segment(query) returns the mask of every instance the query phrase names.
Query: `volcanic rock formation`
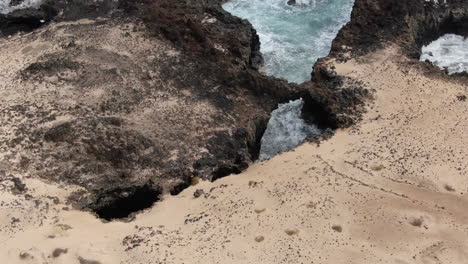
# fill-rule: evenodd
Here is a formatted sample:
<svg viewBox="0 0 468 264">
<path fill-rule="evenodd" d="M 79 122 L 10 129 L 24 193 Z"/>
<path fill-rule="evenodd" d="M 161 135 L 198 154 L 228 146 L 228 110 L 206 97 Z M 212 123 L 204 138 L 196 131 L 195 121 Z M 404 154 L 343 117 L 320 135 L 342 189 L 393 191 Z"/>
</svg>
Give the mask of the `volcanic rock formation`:
<svg viewBox="0 0 468 264">
<path fill-rule="evenodd" d="M 0 56 L 3 63 L 0 67 L 2 107 L 0 118 L 4 128 L 0 131 L 1 170 L 10 176 L 35 177 L 80 186 L 82 190 L 69 198 L 76 206 L 103 212 L 128 198 L 138 199 L 140 192 L 155 194 L 166 192 L 176 193 L 186 187 L 194 176 L 213 180 L 242 171 L 257 158 L 260 140 L 270 113 L 278 104 L 301 97 L 305 100 L 304 117 L 315 122 L 321 127 L 338 128 L 353 125 L 359 118 L 363 104 L 369 93 L 359 81 L 339 76 L 327 62 L 331 59 L 345 60 L 351 56 L 368 52 L 390 41 L 404 46 L 409 56 L 417 56 L 420 46 L 445 33 L 466 34 L 468 4 L 459 0 L 450 1 L 446 4 L 414 0 L 405 2 L 357 0 L 352 15 L 352 21 L 342 29 L 333 45 L 331 56 L 320 60 L 314 67 L 312 81 L 297 85 L 260 74 L 257 69 L 262 63 L 258 36 L 248 21 L 234 17 L 221 8 L 222 0 L 178 1 L 159 0 L 109 1 L 49 1 L 44 2 L 39 9 L 18 10 L 0 17 L 0 31 L 11 38 L 0 38 Z M 35 30 L 28 34 L 13 34 Z"/>
<path fill-rule="evenodd" d="M 451 33 L 468 36 L 468 2 L 463 0 L 448 0 L 444 1 L 434 0 L 427 1 L 423 0 L 396 1 L 380 0 L 356 0 L 353 10 L 351 20 L 340 32 L 333 43 L 332 50 L 332 54 L 345 53 L 349 47 L 353 48 L 353 53 L 362 54 L 380 48 L 388 42 L 395 42 L 403 46 L 411 57 L 419 58 L 421 51 L 421 47 L 433 41 L 439 37 L 447 33 Z"/>
</svg>

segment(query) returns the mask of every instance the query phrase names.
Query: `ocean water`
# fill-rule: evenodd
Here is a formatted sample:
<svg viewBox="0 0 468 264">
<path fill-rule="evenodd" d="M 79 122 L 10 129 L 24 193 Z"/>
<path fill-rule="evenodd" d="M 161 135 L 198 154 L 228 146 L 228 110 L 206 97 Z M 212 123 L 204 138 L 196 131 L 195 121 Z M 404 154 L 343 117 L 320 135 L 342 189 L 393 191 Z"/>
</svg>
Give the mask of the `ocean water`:
<svg viewBox="0 0 468 264">
<path fill-rule="evenodd" d="M 10 4 L 11 0 L 0 0 L 0 14 L 7 14 L 15 10 L 20 9 L 28 8 L 29 7 L 34 8 L 38 8 L 42 2 L 42 0 L 25 0 L 20 4 L 16 6 L 10 6 Z"/>
<path fill-rule="evenodd" d="M 260 161 L 268 159 L 279 153 L 288 151 L 295 148 L 307 138 L 308 138 L 320 135 L 322 132 L 319 128 L 314 125 L 309 125 L 301 118 L 301 114 L 304 103 L 303 98 L 283 104 L 279 104 L 278 108 L 272 112 L 271 117 L 268 123 L 267 128 L 261 140 L 261 146 L 259 158 Z"/>
<path fill-rule="evenodd" d="M 426 46 L 422 47 L 422 54 L 420 58 L 421 61 L 429 60 L 435 65 L 443 69 L 447 68 L 449 74 L 459 73 L 464 72 L 468 72 L 468 38 L 465 38 L 462 36 L 451 34 L 447 34 L 432 42 Z"/>
<path fill-rule="evenodd" d="M 264 70 L 265 74 L 286 79 L 291 82 L 300 83 L 309 80 L 313 65 L 318 58 L 328 55 L 331 47 L 331 43 L 343 25 L 349 22 L 354 0 L 296 0 L 296 5 L 291 6 L 287 4 L 288 0 L 231 0 L 222 6 L 227 11 L 236 16 L 249 20 L 257 31 L 261 42 L 261 51 L 265 60 Z"/>
<path fill-rule="evenodd" d="M 328 55 L 333 40 L 342 26 L 350 20 L 354 0 L 296 0 L 296 5 L 291 6 L 287 4 L 288 0 L 231 0 L 222 6 L 227 11 L 236 16 L 249 20 L 257 31 L 261 44 L 261 51 L 265 60 L 264 66 L 262 70 L 265 74 L 285 79 L 291 82 L 300 83 L 310 80 L 312 68 L 317 59 Z M 265 132 L 261 140 L 261 146 L 259 160 L 266 160 L 279 153 L 288 151 L 295 148 L 307 138 L 320 135 L 322 131 L 315 125 L 307 124 L 301 117 L 304 101 L 300 99 L 285 104 L 281 104 L 272 113 Z"/>
</svg>

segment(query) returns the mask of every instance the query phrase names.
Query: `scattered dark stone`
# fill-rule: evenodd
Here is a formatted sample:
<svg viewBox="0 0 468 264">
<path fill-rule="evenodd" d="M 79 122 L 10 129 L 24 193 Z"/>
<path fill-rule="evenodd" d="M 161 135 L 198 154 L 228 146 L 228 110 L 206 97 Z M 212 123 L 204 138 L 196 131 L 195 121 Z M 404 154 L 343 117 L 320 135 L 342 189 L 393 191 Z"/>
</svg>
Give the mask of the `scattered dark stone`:
<svg viewBox="0 0 468 264">
<path fill-rule="evenodd" d="M 202 195 L 205 194 L 204 190 L 202 189 L 198 189 L 194 192 L 193 196 L 196 198 L 198 198 Z"/>
<path fill-rule="evenodd" d="M 33 259 L 33 256 L 27 252 L 22 252 L 19 254 L 19 258 L 24 260 L 25 259 Z"/>
<path fill-rule="evenodd" d="M 249 187 L 255 188 L 255 186 L 256 188 L 259 183 L 255 181 L 249 181 L 248 186 L 249 184 Z"/>
<path fill-rule="evenodd" d="M 453 187 L 447 184 L 445 185 L 444 186 L 444 187 L 447 191 L 454 192 L 455 190 Z"/>
<path fill-rule="evenodd" d="M 59 257 L 60 255 L 65 254 L 68 252 L 68 249 L 64 248 L 66 249 L 61 248 L 57 248 L 52 252 L 52 256 L 55 258 Z"/>
<path fill-rule="evenodd" d="M 79 263 L 82 264 L 101 264 L 101 262 L 93 260 L 86 259 L 82 257 L 78 257 Z"/>
<path fill-rule="evenodd" d="M 416 218 L 412 220 L 411 219 L 410 224 L 416 227 L 421 227 L 423 223 L 423 219 L 421 218 Z"/>
<path fill-rule="evenodd" d="M 341 233 L 342 231 L 342 227 L 339 225 L 333 225 L 332 228 L 334 231 Z"/>
<path fill-rule="evenodd" d="M 466 101 L 467 97 L 466 95 L 459 95 L 455 97 L 457 98 L 457 100 L 464 102 Z"/>
<path fill-rule="evenodd" d="M 13 191 L 19 193 L 24 193 L 26 190 L 26 184 L 23 183 L 20 178 L 14 177 L 13 179 L 12 177 L 13 184 L 14 182 L 14 187 Z"/>
</svg>

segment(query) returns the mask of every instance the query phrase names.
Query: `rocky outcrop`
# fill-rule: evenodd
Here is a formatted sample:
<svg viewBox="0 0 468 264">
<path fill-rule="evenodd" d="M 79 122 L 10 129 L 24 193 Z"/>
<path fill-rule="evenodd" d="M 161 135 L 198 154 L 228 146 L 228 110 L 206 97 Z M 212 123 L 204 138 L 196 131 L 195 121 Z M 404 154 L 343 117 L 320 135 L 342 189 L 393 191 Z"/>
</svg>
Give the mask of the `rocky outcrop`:
<svg viewBox="0 0 468 264">
<path fill-rule="evenodd" d="M 444 34 L 449 33 L 453 33 L 468 36 L 468 2 L 464 0 L 451 0 L 443 1 L 433 0 L 429 1 L 421 0 L 398 1 L 378 0 L 356 0 L 352 14 L 351 21 L 342 29 L 333 43 L 332 54 L 336 56 L 340 53 L 346 53 L 351 46 L 353 54 L 359 55 L 380 48 L 387 43 L 391 42 L 399 44 L 406 50 L 408 55 L 412 57 L 419 58 L 421 46 L 429 43 Z"/>
<path fill-rule="evenodd" d="M 97 212 L 106 211 L 107 204 L 123 195 L 131 197 L 135 186 L 150 186 L 159 192 L 179 192 L 194 176 L 213 179 L 242 171 L 256 158 L 257 144 L 276 99 L 266 92 L 259 97 L 236 79 L 240 72 L 234 68 L 220 68 L 219 64 L 182 52 L 163 41 L 150 37 L 146 27 L 131 19 L 124 22 L 109 20 L 85 21 L 50 25 L 29 35 L 17 36 L 1 42 L 2 58 L 1 74 L 4 81 L 0 84 L 2 96 L 1 122 L 3 127 L 0 144 L 1 153 L 7 153 L 2 159 L 2 168 L 10 175 L 30 175 L 53 181 L 81 186 L 84 190 L 72 198 L 77 205 L 92 208 Z"/>
<path fill-rule="evenodd" d="M 295 89 L 283 81 L 265 78 L 256 72 L 254 59 L 258 54 L 258 39 L 256 47 L 250 40 L 257 37 L 247 22 L 232 18 L 211 20 L 194 22 L 206 40 L 181 35 L 181 39 L 173 39 L 165 34 L 163 28 L 154 26 L 159 16 L 149 17 L 148 11 L 132 10 L 130 6 L 96 20 L 78 20 L 55 17 L 56 22 L 47 24 L 30 34 L 0 40 L 2 65 L 0 71 L 2 78 L 0 89 L 2 96 L 0 149 L 3 154 L 0 163 L 6 176 L 40 177 L 47 180 L 78 186 L 82 189 L 70 198 L 77 207 L 89 208 L 106 217 L 112 214 L 112 210 L 132 197 L 140 197 L 139 193 L 177 193 L 190 183 L 190 179 L 195 176 L 211 180 L 242 171 L 258 156 L 259 142 L 270 113 L 279 101 L 295 96 Z M 175 34 L 186 26 L 183 21 L 174 20 Z M 224 27 L 232 28 L 231 34 L 217 34 Z M 68 12 L 59 11 L 62 16 Z"/>
<path fill-rule="evenodd" d="M 17 9 L 7 14 L 0 14 L 0 37 L 14 34 L 18 32 L 29 32 L 42 26 L 52 21 L 58 22 L 63 21 L 71 21 L 86 18 L 91 19 L 104 16 L 107 16 L 117 9 L 119 1 L 109 0 L 98 1 L 86 0 L 73 0 L 69 1 L 65 0 L 44 0 L 38 8 L 33 8 Z M 18 0 L 12 3 L 18 5 Z"/>
<path fill-rule="evenodd" d="M 204 0 L 198 1 L 182 0 L 178 1 L 164 0 L 160 0 L 144 5 L 138 2 L 128 2 L 127 10 L 136 10 L 141 9 L 138 13 L 144 17 L 146 23 L 152 32 L 171 41 L 178 47 L 191 54 L 199 56 L 206 60 L 210 60 L 231 65 L 231 67 L 243 67 L 247 66 L 255 69 L 262 64 L 262 58 L 260 52 L 260 42 L 255 30 L 248 21 L 235 17 L 224 11 L 221 5 L 223 1 L 219 0 Z"/>
<path fill-rule="evenodd" d="M 43 18 L 43 13 L 49 15 L 40 28 L 29 34 L 0 39 L 0 74 L 4 80 L 0 85 L 2 104 L 0 118 L 3 128 L 0 132 L 1 169 L 7 177 L 40 177 L 46 180 L 77 186 L 79 190 L 69 200 L 78 207 L 91 209 L 106 219 L 128 214 L 137 207 L 129 206 L 144 197 L 152 197 L 150 205 L 160 193 L 177 193 L 188 185 L 194 176 L 212 180 L 245 170 L 251 162 L 257 159 L 260 139 L 265 129 L 270 112 L 280 103 L 301 97 L 306 101 L 304 114 L 307 119 L 313 119 L 322 127 L 338 128 L 353 124 L 367 95 L 359 82 L 343 78 L 324 66 L 316 69 L 314 81 L 300 85 L 290 84 L 285 81 L 260 74 L 257 69 L 262 62 L 258 37 L 249 22 L 232 16 L 221 8 L 221 0 L 183 1 L 120 1 L 118 7 L 107 1 L 76 0 L 71 2 L 47 1 L 37 10 L 37 19 Z M 11 26 L 1 28 L 12 32 L 15 12 L 3 17 Z M 125 213 L 113 211 L 124 207 L 128 209 Z"/>
</svg>

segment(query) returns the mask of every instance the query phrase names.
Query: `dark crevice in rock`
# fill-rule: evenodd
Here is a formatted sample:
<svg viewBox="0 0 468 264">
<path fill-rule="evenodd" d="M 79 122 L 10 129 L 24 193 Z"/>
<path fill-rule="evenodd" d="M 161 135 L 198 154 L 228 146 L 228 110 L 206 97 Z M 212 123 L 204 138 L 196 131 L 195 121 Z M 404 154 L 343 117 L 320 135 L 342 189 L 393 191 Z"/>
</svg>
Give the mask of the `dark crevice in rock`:
<svg viewBox="0 0 468 264">
<path fill-rule="evenodd" d="M 30 8 L 18 9 L 6 14 L 0 14 L 0 37 L 5 36 L 12 35 L 19 32 L 30 32 L 46 24 L 51 21 L 73 21 L 85 18 L 90 18 L 90 19 L 108 15 L 119 6 L 119 1 L 109 0 L 98 1 L 98 2 L 90 0 L 75 0 L 71 1 L 67 0 L 45 0 L 40 6 L 39 8 Z M 126 2 L 126 0 L 122 0 L 121 1 Z"/>
<path fill-rule="evenodd" d="M 251 158 L 252 161 L 257 160 L 259 157 L 261 145 L 261 140 L 266 130 L 268 123 L 269 119 L 267 118 L 262 118 L 264 119 L 259 119 L 254 122 L 255 130 L 254 128 L 254 133 L 247 143 L 248 148 Z"/>
<path fill-rule="evenodd" d="M 58 13 L 57 10 L 50 8 L 44 6 L 38 9 L 30 8 L 16 10 L 6 15 L 0 13 L 0 37 L 14 34 L 18 32 L 29 32 L 34 30 L 42 26 L 53 19 Z"/>
<path fill-rule="evenodd" d="M 170 190 L 170 194 L 173 195 L 177 195 L 187 188 L 191 186 L 192 182 L 192 179 L 190 178 L 188 178 L 181 183 L 175 186 Z"/>
<path fill-rule="evenodd" d="M 304 105 L 302 111 L 302 117 L 306 122 L 310 124 L 315 124 L 319 128 L 323 130 L 330 128 L 331 129 L 338 129 L 337 124 L 330 117 L 329 113 L 327 113 L 326 108 L 320 103 L 313 99 L 313 96 L 309 93 L 304 93 L 301 97 L 304 101 Z"/>
<path fill-rule="evenodd" d="M 123 189 L 120 188 L 108 191 L 99 195 L 94 203 L 89 206 L 96 214 L 100 218 L 107 220 L 119 219 L 126 218 L 138 212 L 151 207 L 155 202 L 159 200 L 159 196 L 161 192 L 160 188 L 155 188 L 149 185 L 145 185 L 141 186 L 136 186 Z"/>
<path fill-rule="evenodd" d="M 240 168 L 236 167 L 227 167 L 221 166 L 223 167 L 220 167 L 214 171 L 212 177 L 212 181 L 215 181 L 221 178 L 228 176 L 232 174 L 239 174 L 243 171 Z"/>
</svg>

